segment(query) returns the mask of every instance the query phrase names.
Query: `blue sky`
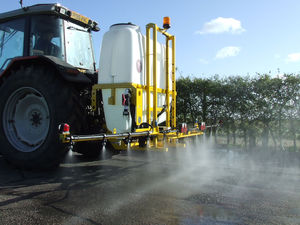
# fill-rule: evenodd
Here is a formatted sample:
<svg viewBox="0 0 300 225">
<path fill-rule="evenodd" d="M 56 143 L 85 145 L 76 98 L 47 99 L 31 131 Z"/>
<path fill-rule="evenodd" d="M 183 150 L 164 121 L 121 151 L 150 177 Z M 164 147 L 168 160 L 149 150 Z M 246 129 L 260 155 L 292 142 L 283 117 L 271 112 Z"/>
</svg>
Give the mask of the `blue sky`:
<svg viewBox="0 0 300 225">
<path fill-rule="evenodd" d="M 150 22 L 156 23 L 161 26 L 163 16 L 171 16 L 171 28 L 168 32 L 176 35 L 176 55 L 178 71 L 178 75 L 200 77 L 208 77 L 217 74 L 221 76 L 238 75 L 253 75 L 257 73 L 270 73 L 275 76 L 279 68 L 280 73 L 300 73 L 300 0 L 186 0 L 168 0 L 164 1 L 150 0 L 112 0 L 108 1 L 94 0 L 77 1 L 73 0 L 61 0 L 57 2 L 97 21 L 101 29 L 99 33 L 94 33 L 94 43 L 96 59 L 99 60 L 102 37 L 112 24 L 123 22 L 131 22 L 140 26 L 145 34 L 145 25 Z M 20 7 L 19 0 L 11 0 L 1 4 L 1 12 L 12 10 Z M 38 3 L 48 3 L 53 1 L 43 1 L 23 0 L 23 4 L 27 6 Z"/>
</svg>

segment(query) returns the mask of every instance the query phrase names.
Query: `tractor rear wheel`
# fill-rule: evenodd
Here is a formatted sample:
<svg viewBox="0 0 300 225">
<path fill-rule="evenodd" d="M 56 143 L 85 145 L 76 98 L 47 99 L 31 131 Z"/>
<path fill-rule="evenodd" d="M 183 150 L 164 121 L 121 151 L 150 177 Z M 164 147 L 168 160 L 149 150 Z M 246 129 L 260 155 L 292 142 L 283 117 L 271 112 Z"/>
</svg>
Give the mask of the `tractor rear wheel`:
<svg viewBox="0 0 300 225">
<path fill-rule="evenodd" d="M 77 97 L 76 90 L 58 76 L 53 69 L 42 65 L 35 65 L 20 68 L 9 75 L 0 88 L 0 135 L 1 151 L 5 159 L 17 166 L 23 168 L 46 168 L 53 167 L 58 165 L 62 157 L 67 152 L 68 147 L 60 142 L 58 136 L 58 125 L 64 122 L 69 123 L 72 128 L 76 130 L 76 120 L 80 113 Z"/>
</svg>

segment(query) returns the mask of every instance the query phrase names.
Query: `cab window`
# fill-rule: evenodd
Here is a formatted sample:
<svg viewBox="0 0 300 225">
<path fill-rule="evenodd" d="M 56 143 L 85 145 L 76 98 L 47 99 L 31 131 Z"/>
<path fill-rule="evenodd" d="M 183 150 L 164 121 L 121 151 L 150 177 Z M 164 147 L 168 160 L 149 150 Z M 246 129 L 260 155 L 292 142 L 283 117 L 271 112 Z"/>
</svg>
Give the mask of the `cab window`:
<svg viewBox="0 0 300 225">
<path fill-rule="evenodd" d="M 36 16 L 32 16 L 31 20 L 30 41 L 30 55 L 47 55 L 54 56 L 60 58 L 64 61 L 65 55 L 64 57 L 63 32 L 63 24 L 61 19 L 55 16 L 43 15 Z"/>
<path fill-rule="evenodd" d="M 17 20 L 10 21 L 3 23 L 0 24 L 0 72 L 1 72 L 6 68 L 10 61 L 12 59 L 19 56 L 23 56 L 24 38 L 24 31 L 25 23 L 24 19 L 15 19 Z"/>
</svg>

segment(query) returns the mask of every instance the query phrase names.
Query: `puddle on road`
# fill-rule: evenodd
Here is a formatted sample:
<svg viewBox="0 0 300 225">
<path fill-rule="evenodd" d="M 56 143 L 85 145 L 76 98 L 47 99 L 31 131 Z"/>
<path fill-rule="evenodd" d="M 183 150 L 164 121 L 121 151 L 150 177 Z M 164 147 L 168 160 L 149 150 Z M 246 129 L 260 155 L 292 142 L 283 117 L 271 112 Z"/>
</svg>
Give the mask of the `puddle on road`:
<svg viewBox="0 0 300 225">
<path fill-rule="evenodd" d="M 218 206 L 212 205 L 199 205 L 196 210 L 197 210 L 197 216 L 189 217 L 185 217 L 181 219 L 180 224 L 185 225 L 204 224 L 208 225 L 212 224 L 214 225 L 218 224 L 223 225 L 234 225 L 241 224 L 242 222 L 235 213 L 227 209 L 222 208 Z"/>
<path fill-rule="evenodd" d="M 182 224 L 242 224 L 236 212 L 236 206 L 227 203 L 225 206 L 226 198 L 220 193 L 202 193 L 192 195 L 185 199 L 185 200 L 193 203 L 197 205 L 194 213 L 196 217 L 188 218 L 187 217 L 182 220 Z"/>
</svg>

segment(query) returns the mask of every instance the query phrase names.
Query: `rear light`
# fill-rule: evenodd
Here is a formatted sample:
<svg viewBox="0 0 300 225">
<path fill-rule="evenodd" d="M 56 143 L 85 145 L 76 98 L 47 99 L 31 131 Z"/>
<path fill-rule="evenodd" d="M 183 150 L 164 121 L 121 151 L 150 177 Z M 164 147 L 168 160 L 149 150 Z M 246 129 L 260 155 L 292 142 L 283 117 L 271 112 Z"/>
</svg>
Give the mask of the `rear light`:
<svg viewBox="0 0 300 225">
<path fill-rule="evenodd" d="M 65 123 L 63 127 L 63 132 L 70 132 L 70 126 L 69 125 Z"/>
<path fill-rule="evenodd" d="M 60 124 L 58 128 L 60 133 L 63 134 L 69 134 L 70 132 L 70 125 L 66 123 L 61 123 L 63 124 Z"/>
<path fill-rule="evenodd" d="M 186 134 L 188 131 L 187 124 L 186 123 L 182 123 L 181 126 L 181 133 L 182 133 Z"/>
<path fill-rule="evenodd" d="M 204 131 L 206 128 L 205 122 L 201 122 L 201 128 L 200 126 L 201 131 Z"/>
</svg>

